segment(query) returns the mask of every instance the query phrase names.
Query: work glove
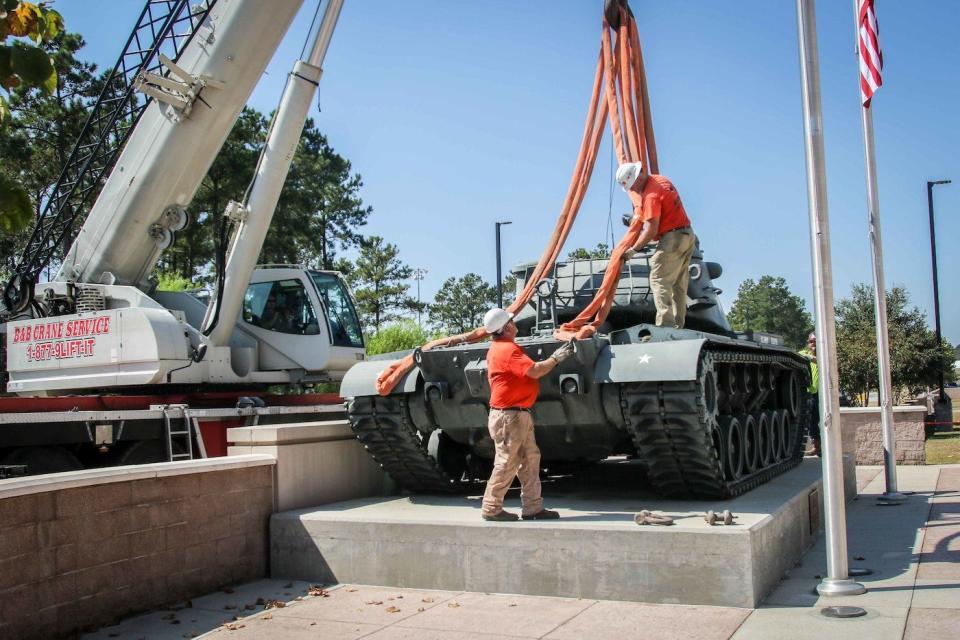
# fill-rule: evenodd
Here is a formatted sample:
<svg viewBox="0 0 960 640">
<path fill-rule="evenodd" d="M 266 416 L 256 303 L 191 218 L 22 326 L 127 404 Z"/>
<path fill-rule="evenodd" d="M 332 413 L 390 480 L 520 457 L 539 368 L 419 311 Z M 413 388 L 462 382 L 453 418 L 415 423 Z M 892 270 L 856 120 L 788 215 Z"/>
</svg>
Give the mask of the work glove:
<svg viewBox="0 0 960 640">
<path fill-rule="evenodd" d="M 574 345 L 575 339 L 571 339 L 555 351 L 550 357 L 554 359 L 558 364 L 569 358 L 574 352 Z"/>
<path fill-rule="evenodd" d="M 635 248 L 630 248 L 632 249 L 629 249 L 623 254 L 624 260 L 629 260 L 633 258 L 640 253 Z"/>
</svg>

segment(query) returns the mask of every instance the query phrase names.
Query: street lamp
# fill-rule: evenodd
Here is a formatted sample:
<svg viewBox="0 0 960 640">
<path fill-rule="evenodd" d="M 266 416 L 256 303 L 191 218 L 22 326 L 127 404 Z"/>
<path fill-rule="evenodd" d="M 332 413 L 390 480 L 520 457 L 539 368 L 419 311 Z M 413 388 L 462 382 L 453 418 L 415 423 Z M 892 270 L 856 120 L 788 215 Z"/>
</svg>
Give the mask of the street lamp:
<svg viewBox="0 0 960 640">
<path fill-rule="evenodd" d="M 935 325 L 937 344 L 938 350 L 942 342 L 939 301 L 938 274 L 937 264 L 935 234 L 934 211 L 932 193 L 934 185 L 948 184 L 952 182 L 951 180 L 940 180 L 936 181 L 927 181 L 927 192 L 930 234 L 933 280 L 934 308 Z M 942 367 L 939 372 L 939 397 L 941 401 L 944 396 L 944 376 Z"/>
<path fill-rule="evenodd" d="M 418 326 L 421 326 L 421 308 L 420 285 L 420 281 L 423 280 L 428 270 L 421 268 L 415 268 L 413 271 L 412 276 L 415 280 L 417 284 L 417 322 Z"/>
<path fill-rule="evenodd" d="M 497 306 L 503 308 L 503 294 L 501 268 L 501 237 L 500 230 L 501 226 L 512 224 L 512 221 L 497 221 L 495 225 L 496 262 L 497 296 Z"/>
</svg>

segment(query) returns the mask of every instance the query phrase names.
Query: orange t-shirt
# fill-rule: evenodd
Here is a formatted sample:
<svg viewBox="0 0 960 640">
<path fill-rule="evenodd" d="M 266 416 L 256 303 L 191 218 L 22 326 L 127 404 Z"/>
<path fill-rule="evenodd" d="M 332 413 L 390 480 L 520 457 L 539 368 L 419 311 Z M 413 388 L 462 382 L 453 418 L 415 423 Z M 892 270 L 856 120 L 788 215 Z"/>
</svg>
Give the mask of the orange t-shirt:
<svg viewBox="0 0 960 640">
<path fill-rule="evenodd" d="M 531 408 L 535 402 L 539 391 L 539 380 L 527 376 L 527 372 L 535 363 L 515 342 L 504 340 L 492 340 L 487 355 L 488 378 L 491 390 L 489 407 L 498 409 L 515 408 Z"/>
<path fill-rule="evenodd" d="M 682 227 L 690 226 L 690 221 L 682 204 L 679 194 L 674 186 L 666 177 L 655 174 L 650 174 L 642 193 L 642 209 L 640 213 L 641 220 L 645 222 L 658 217 L 660 218 L 658 238 L 667 232 Z"/>
</svg>

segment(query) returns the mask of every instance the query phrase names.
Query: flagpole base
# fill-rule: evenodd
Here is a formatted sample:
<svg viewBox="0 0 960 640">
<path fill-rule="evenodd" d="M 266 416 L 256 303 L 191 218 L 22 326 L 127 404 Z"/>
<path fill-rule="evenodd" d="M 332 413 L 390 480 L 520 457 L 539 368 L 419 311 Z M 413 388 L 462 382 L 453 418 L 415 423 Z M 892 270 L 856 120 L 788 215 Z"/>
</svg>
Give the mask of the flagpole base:
<svg viewBox="0 0 960 640">
<path fill-rule="evenodd" d="M 907 497 L 905 494 L 897 492 L 887 492 L 877 497 L 878 505 L 885 506 L 894 506 L 899 505 L 906 501 Z"/>
<path fill-rule="evenodd" d="M 866 589 L 862 584 L 855 582 L 852 578 L 840 579 L 824 578 L 816 588 L 818 593 L 822 596 L 830 597 L 837 596 L 841 596 L 858 595 L 866 593 Z"/>
</svg>

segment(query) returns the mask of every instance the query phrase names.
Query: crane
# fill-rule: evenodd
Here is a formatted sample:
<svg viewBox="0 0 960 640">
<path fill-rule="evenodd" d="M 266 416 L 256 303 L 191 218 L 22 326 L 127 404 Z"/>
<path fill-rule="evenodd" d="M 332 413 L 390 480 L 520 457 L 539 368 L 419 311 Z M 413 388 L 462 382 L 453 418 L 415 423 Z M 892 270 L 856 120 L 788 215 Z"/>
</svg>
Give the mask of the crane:
<svg viewBox="0 0 960 640">
<path fill-rule="evenodd" d="M 94 108 L 2 296 L 10 318 L 6 324 L 7 391 L 25 395 L 170 386 L 287 384 L 339 379 L 350 365 L 364 358 L 363 340 L 352 300 L 340 274 L 286 265 L 258 269 L 256 263 L 322 73 L 321 68 L 344 0 L 329 0 L 305 57 L 294 64 L 246 197 L 228 205 L 224 215 L 234 224 L 225 265 L 208 303 L 186 292 L 157 292 L 151 275 L 162 253 L 188 225 L 191 201 L 303 0 L 207 0 L 194 7 L 186 0 L 149 0 Z M 39 273 L 66 244 L 70 244 L 54 278 L 38 284 Z M 73 229 L 87 203 L 93 202 L 80 228 Z"/>
</svg>

